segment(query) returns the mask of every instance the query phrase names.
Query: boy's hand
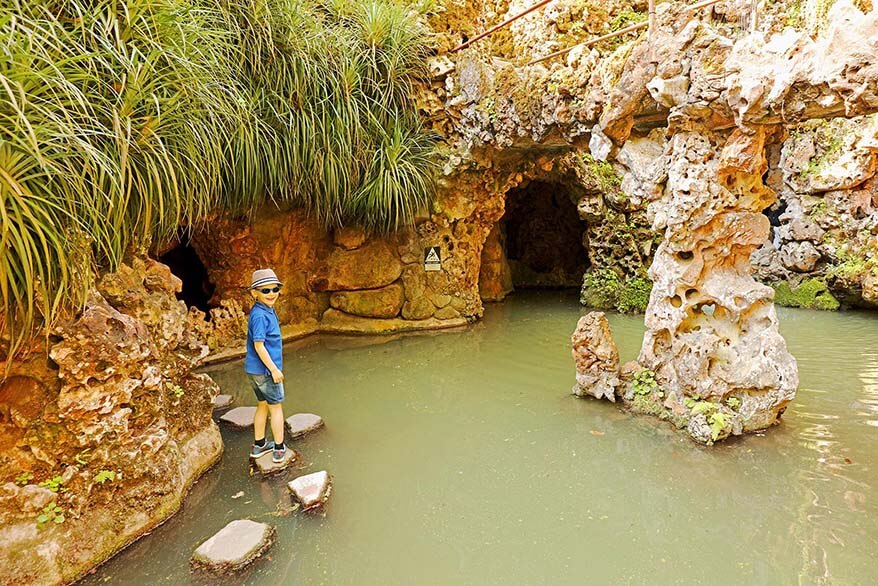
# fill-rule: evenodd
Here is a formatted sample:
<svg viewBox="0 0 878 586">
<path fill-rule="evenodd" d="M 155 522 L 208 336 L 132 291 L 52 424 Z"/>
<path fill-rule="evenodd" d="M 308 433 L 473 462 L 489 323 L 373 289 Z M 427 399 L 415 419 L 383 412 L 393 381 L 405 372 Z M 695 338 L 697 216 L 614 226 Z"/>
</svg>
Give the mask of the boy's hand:
<svg viewBox="0 0 878 586">
<path fill-rule="evenodd" d="M 276 370 L 271 371 L 271 374 L 273 382 L 277 384 L 283 382 L 284 378 L 283 372 L 278 369 L 274 369 Z"/>
</svg>

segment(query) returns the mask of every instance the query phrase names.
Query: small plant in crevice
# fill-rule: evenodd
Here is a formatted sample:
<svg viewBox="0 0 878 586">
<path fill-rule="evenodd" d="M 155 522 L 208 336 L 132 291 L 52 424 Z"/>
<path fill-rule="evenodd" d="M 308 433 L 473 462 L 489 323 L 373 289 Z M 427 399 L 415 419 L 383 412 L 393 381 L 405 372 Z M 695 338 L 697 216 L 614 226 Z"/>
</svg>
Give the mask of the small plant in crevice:
<svg viewBox="0 0 878 586">
<path fill-rule="evenodd" d="M 728 424 L 725 414 L 719 411 L 715 411 L 709 415 L 707 419 L 710 426 L 712 438 L 715 442 L 726 429 Z"/>
<path fill-rule="evenodd" d="M 37 525 L 40 527 L 48 523 L 62 524 L 65 520 L 64 510 L 56 503 L 54 501 L 42 509 L 41 513 L 37 518 Z"/>
<path fill-rule="evenodd" d="M 659 391 L 662 397 L 663 394 L 657 381 L 655 372 L 649 369 L 643 369 L 634 375 L 633 380 L 633 390 L 636 395 L 647 395 L 651 394 L 655 391 Z"/>
<path fill-rule="evenodd" d="M 726 401 L 726 405 L 731 409 L 737 411 L 741 404 L 741 400 L 736 397 L 729 397 Z"/>
<path fill-rule="evenodd" d="M 117 476 L 116 472 L 110 470 L 102 469 L 94 476 L 93 480 L 95 483 L 103 485 L 104 483 L 108 481 L 112 483 L 116 480 Z"/>
<path fill-rule="evenodd" d="M 64 480 L 60 475 L 56 475 L 50 479 L 45 480 L 39 483 L 39 486 L 46 488 L 52 492 L 58 493 L 62 493 L 67 492 L 68 488 L 64 487 Z"/>
<path fill-rule="evenodd" d="M 15 477 L 15 483 L 19 485 L 24 486 L 28 484 L 35 476 L 30 472 L 24 471 L 19 474 L 19 475 Z"/>
<path fill-rule="evenodd" d="M 170 389 L 170 393 L 177 399 L 181 398 L 185 395 L 185 391 L 178 385 L 174 384 Z"/>
</svg>

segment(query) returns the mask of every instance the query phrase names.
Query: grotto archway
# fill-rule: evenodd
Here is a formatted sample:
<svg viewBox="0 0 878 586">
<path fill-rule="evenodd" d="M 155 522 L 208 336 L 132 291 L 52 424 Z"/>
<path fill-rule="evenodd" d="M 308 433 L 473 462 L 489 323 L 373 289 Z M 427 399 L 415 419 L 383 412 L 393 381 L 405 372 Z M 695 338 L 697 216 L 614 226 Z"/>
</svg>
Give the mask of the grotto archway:
<svg viewBox="0 0 878 586">
<path fill-rule="evenodd" d="M 584 274 L 590 265 L 586 249 L 583 243 L 586 223 L 580 219 L 570 188 L 560 183 L 534 181 L 509 191 L 505 197 L 505 213 L 489 234 L 483 249 L 480 279 L 480 292 L 483 300 L 499 300 L 516 288 L 579 288 Z"/>
<path fill-rule="evenodd" d="M 158 256 L 158 260 L 168 266 L 173 274 L 182 280 L 182 291 L 176 296 L 185 302 L 188 307 L 196 307 L 208 316 L 211 308 L 211 302 L 216 286 L 210 281 L 207 269 L 191 243 L 190 236 L 187 230 L 181 229 L 173 245 L 164 252 Z"/>
</svg>

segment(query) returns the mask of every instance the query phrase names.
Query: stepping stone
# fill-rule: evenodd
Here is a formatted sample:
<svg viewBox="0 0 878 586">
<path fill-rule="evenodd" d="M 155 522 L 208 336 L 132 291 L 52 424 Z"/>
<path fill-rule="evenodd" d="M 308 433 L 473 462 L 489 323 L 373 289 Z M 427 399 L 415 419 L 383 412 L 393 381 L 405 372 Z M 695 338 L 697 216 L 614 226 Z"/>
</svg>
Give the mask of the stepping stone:
<svg viewBox="0 0 878 586">
<path fill-rule="evenodd" d="M 257 458 L 251 459 L 257 472 L 264 476 L 269 476 L 278 474 L 284 471 L 297 461 L 298 455 L 295 451 L 287 446 L 286 454 L 283 461 L 279 463 L 274 463 L 270 452 Z"/>
<path fill-rule="evenodd" d="M 332 487 L 331 478 L 326 470 L 299 477 L 288 483 L 288 487 L 293 496 L 300 502 L 305 510 L 311 509 L 323 505 L 329 498 Z"/>
<path fill-rule="evenodd" d="M 221 574 L 238 571 L 252 562 L 269 549 L 274 543 L 276 539 L 276 528 L 270 525 L 246 519 L 232 521 L 217 533 L 201 544 L 195 551 L 190 559 L 190 566 L 192 570 L 206 572 L 212 574 Z"/>
<path fill-rule="evenodd" d="M 244 429 L 252 427 L 256 410 L 256 407 L 250 406 L 245 407 L 237 407 L 230 410 L 220 417 L 220 421 L 229 424 L 234 427 L 240 429 Z"/>
<path fill-rule="evenodd" d="M 298 413 L 286 418 L 286 424 L 290 437 L 294 439 L 299 438 L 317 429 L 323 427 L 324 423 L 321 417 L 317 415 L 309 413 Z"/>
<path fill-rule="evenodd" d="M 222 410 L 230 407 L 234 400 L 233 396 L 226 394 L 220 394 L 215 397 L 213 403 L 213 410 L 216 411 Z"/>
</svg>

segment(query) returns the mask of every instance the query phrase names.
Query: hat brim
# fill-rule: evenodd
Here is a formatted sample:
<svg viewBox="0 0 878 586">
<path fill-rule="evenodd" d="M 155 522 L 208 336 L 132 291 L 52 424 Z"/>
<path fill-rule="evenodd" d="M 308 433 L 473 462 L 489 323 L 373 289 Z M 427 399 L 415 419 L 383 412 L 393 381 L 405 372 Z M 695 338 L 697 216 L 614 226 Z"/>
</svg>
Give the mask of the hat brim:
<svg viewBox="0 0 878 586">
<path fill-rule="evenodd" d="M 255 289 L 267 285 L 274 284 L 283 285 L 283 283 L 278 280 L 274 278 L 267 278 L 261 279 L 251 284 L 250 289 Z"/>
</svg>

